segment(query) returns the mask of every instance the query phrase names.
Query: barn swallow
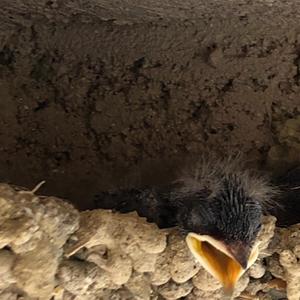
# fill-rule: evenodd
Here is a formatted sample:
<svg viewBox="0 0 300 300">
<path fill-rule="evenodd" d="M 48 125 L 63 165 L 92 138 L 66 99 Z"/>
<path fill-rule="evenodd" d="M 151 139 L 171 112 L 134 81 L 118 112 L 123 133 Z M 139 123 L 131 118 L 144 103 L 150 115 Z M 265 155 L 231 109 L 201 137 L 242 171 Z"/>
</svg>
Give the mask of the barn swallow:
<svg viewBox="0 0 300 300">
<path fill-rule="evenodd" d="M 261 226 L 264 211 L 276 193 L 276 189 L 263 177 L 244 169 L 238 160 L 203 160 L 195 166 L 193 171 L 185 172 L 174 182 L 167 186 L 153 187 L 141 189 L 103 193 L 97 196 L 96 207 L 115 209 L 120 212 L 136 211 L 139 215 L 147 218 L 150 222 L 154 222 L 161 228 L 166 228 L 176 226 L 184 233 L 187 245 L 197 261 L 214 277 L 222 283 L 226 296 L 231 297 L 237 282 L 246 270 L 254 263 L 258 256 L 258 244 L 256 238 Z"/>
</svg>

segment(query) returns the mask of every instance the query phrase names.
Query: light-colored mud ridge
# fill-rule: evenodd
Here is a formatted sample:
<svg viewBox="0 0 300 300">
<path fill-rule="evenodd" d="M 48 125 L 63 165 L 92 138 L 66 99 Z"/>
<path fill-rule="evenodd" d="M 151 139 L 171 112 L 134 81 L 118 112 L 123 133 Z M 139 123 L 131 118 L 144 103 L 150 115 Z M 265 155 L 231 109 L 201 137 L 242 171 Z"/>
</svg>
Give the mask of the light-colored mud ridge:
<svg viewBox="0 0 300 300">
<path fill-rule="evenodd" d="M 29 191 L 20 190 L 6 184 L 0 184 L 0 300 L 52 300 L 157 299 L 210 299 L 223 299 L 222 290 L 220 285 L 194 260 L 185 243 L 184 236 L 176 229 L 161 230 L 154 224 L 147 223 L 145 219 L 138 217 L 136 213 L 120 214 L 107 210 L 98 210 L 79 212 L 65 201 L 54 197 L 40 197 Z M 300 223 L 284 229 L 275 227 L 275 217 L 269 216 L 264 219 L 259 238 L 261 242 L 259 259 L 240 280 L 236 289 L 235 296 L 239 299 L 279 299 L 300 300 Z"/>
</svg>

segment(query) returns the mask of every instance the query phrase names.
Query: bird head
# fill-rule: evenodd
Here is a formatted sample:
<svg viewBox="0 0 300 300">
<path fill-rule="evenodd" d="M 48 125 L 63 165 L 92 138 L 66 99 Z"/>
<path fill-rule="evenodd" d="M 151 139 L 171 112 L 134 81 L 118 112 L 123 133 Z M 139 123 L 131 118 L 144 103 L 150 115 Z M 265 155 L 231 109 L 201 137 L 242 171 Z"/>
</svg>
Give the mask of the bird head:
<svg viewBox="0 0 300 300">
<path fill-rule="evenodd" d="M 225 174 L 223 178 L 218 181 L 217 187 L 213 192 L 208 188 L 186 190 L 181 194 L 183 206 L 179 213 L 179 221 L 181 221 L 181 226 L 187 234 L 186 239 L 187 245 L 194 256 L 205 269 L 214 277 L 221 282 L 227 295 L 232 295 L 235 286 L 238 280 L 250 266 L 254 263 L 258 256 L 258 245 L 256 238 L 261 226 L 263 211 L 262 201 L 256 197 L 262 196 L 266 196 L 263 192 L 269 190 L 263 188 L 257 180 L 257 188 L 256 193 L 252 191 L 253 187 L 249 182 L 249 178 L 238 174 Z"/>
</svg>

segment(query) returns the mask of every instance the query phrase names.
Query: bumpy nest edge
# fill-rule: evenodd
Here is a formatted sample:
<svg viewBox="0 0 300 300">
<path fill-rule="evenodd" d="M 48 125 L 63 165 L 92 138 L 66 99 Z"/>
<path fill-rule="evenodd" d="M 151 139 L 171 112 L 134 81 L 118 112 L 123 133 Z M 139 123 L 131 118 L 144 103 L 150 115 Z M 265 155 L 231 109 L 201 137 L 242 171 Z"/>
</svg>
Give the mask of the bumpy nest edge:
<svg viewBox="0 0 300 300">
<path fill-rule="evenodd" d="M 196 299 L 210 300 L 223 298 L 221 285 L 209 275 L 194 259 L 188 249 L 181 233 L 175 229 L 169 230 L 159 230 L 155 224 L 147 223 L 145 219 L 138 217 L 136 213 L 122 214 L 114 213 L 108 210 L 99 210 L 79 212 L 66 202 L 54 197 L 38 197 L 32 192 L 17 190 L 6 184 L 0 184 L 0 300 L 55 300 L 162 299 L 170 300 L 184 298 L 191 300 Z M 235 294 L 240 299 L 279 299 L 300 300 L 300 224 L 285 228 L 275 228 L 275 217 L 266 216 L 259 238 L 261 242 L 259 259 L 239 281 Z"/>
</svg>

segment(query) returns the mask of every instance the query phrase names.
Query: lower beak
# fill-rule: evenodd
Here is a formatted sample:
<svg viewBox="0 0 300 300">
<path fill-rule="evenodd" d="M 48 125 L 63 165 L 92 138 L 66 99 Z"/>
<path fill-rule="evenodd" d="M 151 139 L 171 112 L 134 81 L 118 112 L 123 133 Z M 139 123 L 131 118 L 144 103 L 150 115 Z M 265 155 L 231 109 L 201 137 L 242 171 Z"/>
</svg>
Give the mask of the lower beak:
<svg viewBox="0 0 300 300">
<path fill-rule="evenodd" d="M 237 243 L 228 245 L 213 238 L 207 235 L 200 235 L 190 232 L 186 238 L 187 245 L 194 256 L 207 271 L 214 277 L 221 282 L 224 288 L 225 295 L 230 297 L 238 280 L 253 263 L 254 263 L 258 256 L 258 248 L 256 244 L 251 251 L 249 247 L 245 246 L 241 243 Z"/>
</svg>

